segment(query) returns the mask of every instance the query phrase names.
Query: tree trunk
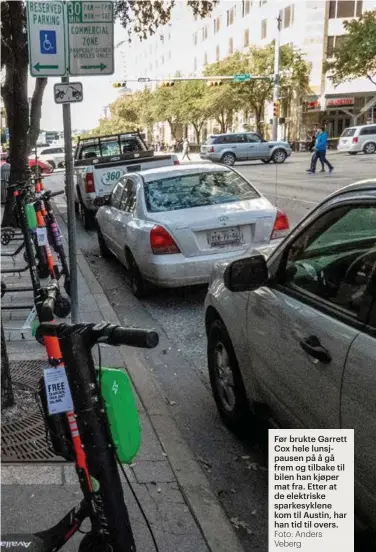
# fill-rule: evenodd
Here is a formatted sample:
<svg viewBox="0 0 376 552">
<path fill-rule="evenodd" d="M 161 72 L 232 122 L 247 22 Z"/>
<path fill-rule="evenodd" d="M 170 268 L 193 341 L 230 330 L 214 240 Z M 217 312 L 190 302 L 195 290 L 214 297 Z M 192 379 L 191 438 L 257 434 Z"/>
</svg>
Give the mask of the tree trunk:
<svg viewBox="0 0 376 552">
<path fill-rule="evenodd" d="M 256 129 L 257 132 L 261 134 L 262 133 L 261 124 L 261 114 L 260 110 L 255 110 Z"/>
<path fill-rule="evenodd" d="M 44 90 L 48 79 L 36 79 L 36 84 L 31 103 L 31 113 L 29 122 L 29 109 L 27 85 L 28 81 L 28 57 L 25 6 L 23 1 L 14 0 L 2 3 L 2 62 L 6 72 L 5 81 L 1 91 L 7 115 L 10 138 L 10 150 L 9 154 L 11 167 L 10 184 L 26 181 L 28 173 L 28 156 L 31 150 L 35 145 L 40 131 L 41 108 Z M 14 207 L 14 198 L 11 189 L 8 193 L 1 225 L 6 226 L 15 226 Z"/>
<path fill-rule="evenodd" d="M 226 128 L 226 121 L 225 114 L 222 110 L 215 118 L 218 123 L 219 123 L 221 133 L 225 133 L 227 129 Z"/>
<path fill-rule="evenodd" d="M 171 119 L 167 119 L 170 129 L 172 135 L 175 140 L 176 140 L 176 123 L 174 123 Z"/>
<path fill-rule="evenodd" d="M 199 123 L 201 124 L 193 123 L 192 121 L 192 125 L 194 128 L 196 136 L 196 139 L 197 145 L 200 145 L 201 137 L 201 132 L 204 122 Z"/>
</svg>

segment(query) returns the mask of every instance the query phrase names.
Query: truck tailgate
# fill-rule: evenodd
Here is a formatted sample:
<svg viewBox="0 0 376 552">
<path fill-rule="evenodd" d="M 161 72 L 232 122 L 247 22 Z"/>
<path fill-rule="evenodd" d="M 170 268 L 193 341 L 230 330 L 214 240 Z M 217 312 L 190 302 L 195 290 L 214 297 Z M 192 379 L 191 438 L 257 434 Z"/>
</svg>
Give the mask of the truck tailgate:
<svg viewBox="0 0 376 552">
<path fill-rule="evenodd" d="M 95 188 L 97 197 L 109 195 L 117 182 L 124 174 L 134 172 L 139 172 L 143 170 L 173 165 L 178 164 L 176 155 L 163 155 L 165 156 L 160 156 L 144 158 L 140 158 L 124 161 L 102 163 L 97 165 L 93 164 L 92 167 L 94 175 Z"/>
</svg>

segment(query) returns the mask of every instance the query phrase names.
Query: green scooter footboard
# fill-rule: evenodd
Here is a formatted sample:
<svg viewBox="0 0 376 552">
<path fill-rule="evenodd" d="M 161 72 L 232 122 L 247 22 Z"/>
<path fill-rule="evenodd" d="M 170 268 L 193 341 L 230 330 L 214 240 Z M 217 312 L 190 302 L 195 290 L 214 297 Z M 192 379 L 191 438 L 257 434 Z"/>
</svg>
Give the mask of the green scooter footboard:
<svg viewBox="0 0 376 552">
<path fill-rule="evenodd" d="M 141 430 L 135 398 L 131 382 L 127 373 L 120 369 L 110 368 L 101 368 L 101 386 L 102 396 L 105 402 L 108 417 L 112 436 L 120 462 L 128 464 L 132 462 L 140 447 L 141 439 Z"/>
</svg>

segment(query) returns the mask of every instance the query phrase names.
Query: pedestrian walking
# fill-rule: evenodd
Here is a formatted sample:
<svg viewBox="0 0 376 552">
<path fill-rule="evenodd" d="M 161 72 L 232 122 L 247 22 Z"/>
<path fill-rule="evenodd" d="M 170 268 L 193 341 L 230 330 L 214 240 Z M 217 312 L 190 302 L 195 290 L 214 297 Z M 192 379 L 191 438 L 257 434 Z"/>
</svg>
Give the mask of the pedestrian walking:
<svg viewBox="0 0 376 552">
<path fill-rule="evenodd" d="M 328 136 L 326 131 L 324 127 L 322 127 L 316 139 L 315 146 L 315 151 L 312 157 L 310 169 L 307 170 L 308 173 L 313 174 L 316 172 L 317 161 L 320 160 L 324 171 L 324 164 L 328 165 L 329 173 L 330 174 L 333 172 L 334 168 L 331 164 L 326 157 L 326 153 L 328 145 Z"/>
<path fill-rule="evenodd" d="M 320 130 L 317 124 L 315 124 L 312 133 L 311 140 L 309 148 L 309 150 L 312 154 L 310 167 L 315 166 L 316 166 L 317 161 L 318 157 L 317 153 L 315 149 L 316 140 L 321 131 L 321 128 Z M 321 172 L 325 172 L 325 168 L 323 163 L 320 160 L 321 164 Z"/>
<path fill-rule="evenodd" d="M 182 153 L 183 151 L 182 160 L 186 157 L 190 160 L 189 153 L 190 147 L 189 142 L 187 138 L 185 138 L 183 142 L 183 146 Z"/>
</svg>

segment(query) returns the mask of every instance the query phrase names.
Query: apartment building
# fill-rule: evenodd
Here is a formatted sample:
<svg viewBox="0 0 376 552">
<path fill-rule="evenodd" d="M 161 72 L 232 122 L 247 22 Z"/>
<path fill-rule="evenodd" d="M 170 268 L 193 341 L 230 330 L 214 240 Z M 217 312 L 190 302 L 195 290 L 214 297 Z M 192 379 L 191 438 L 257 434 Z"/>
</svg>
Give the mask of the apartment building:
<svg viewBox="0 0 376 552">
<path fill-rule="evenodd" d="M 135 41 L 132 45 L 132 52 L 128 64 L 129 74 L 167 79 L 179 73 L 183 75 L 201 75 L 206 65 L 222 59 L 236 51 L 246 50 L 252 45 L 262 47 L 275 39 L 277 31 L 277 17 L 281 16 L 280 45 L 289 43 L 301 49 L 306 60 L 311 64 L 310 83 L 310 94 L 296 113 L 295 130 L 298 138 L 305 138 L 304 134 L 316 122 L 323 122 L 327 125 L 330 136 L 339 136 L 345 127 L 356 122 L 361 123 L 376 120 L 375 108 L 376 102 L 375 86 L 367 79 L 356 79 L 335 87 L 323 72 L 323 63 L 340 43 L 345 32 L 343 24 L 345 20 L 357 17 L 363 12 L 376 9 L 376 0 L 221 0 L 207 19 L 194 18 L 184 1 L 177 2 L 177 7 L 173 12 L 170 24 L 160 29 L 156 35 L 144 41 Z M 252 124 L 252 120 L 245 120 L 244 115 L 240 114 L 234 122 L 235 130 L 245 124 Z M 217 131 L 215 124 L 209 122 L 203 133 Z M 265 119 L 269 123 L 270 106 L 266 108 Z M 279 133 L 284 136 L 286 129 L 282 126 Z"/>
</svg>

